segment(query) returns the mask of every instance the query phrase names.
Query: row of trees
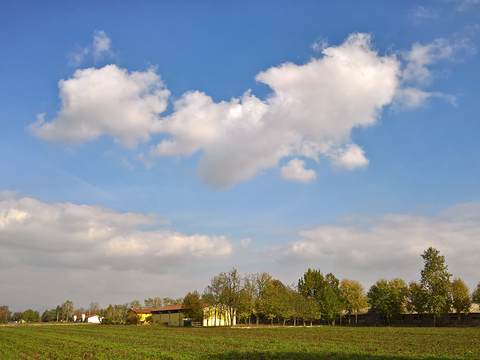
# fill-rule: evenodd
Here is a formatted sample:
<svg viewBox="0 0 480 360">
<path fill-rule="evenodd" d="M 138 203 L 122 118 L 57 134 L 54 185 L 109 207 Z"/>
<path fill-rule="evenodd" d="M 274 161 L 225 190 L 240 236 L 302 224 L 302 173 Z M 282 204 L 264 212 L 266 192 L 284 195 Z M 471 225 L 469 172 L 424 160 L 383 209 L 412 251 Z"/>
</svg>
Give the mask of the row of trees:
<svg viewBox="0 0 480 360">
<path fill-rule="evenodd" d="M 118 305 L 109 305 L 106 309 L 101 309 L 98 302 L 92 302 L 88 308 L 79 308 L 75 309 L 72 301 L 68 300 L 55 308 L 50 310 L 47 310 L 41 315 L 36 311 L 29 309 L 23 312 L 16 312 L 12 314 L 8 306 L 0 306 L 0 323 L 6 323 L 11 321 L 40 322 L 66 322 L 72 320 L 74 315 L 81 319 L 82 314 L 91 315 L 99 315 L 104 318 L 107 323 L 125 323 L 129 322 L 128 314 L 131 308 L 159 308 L 163 306 L 182 304 L 183 298 L 175 299 L 167 297 L 163 298 L 157 297 L 145 299 L 143 303 L 137 300 L 133 300 L 132 302 Z"/>
<path fill-rule="evenodd" d="M 266 272 L 240 275 L 235 268 L 212 278 L 210 284 L 201 295 L 196 290 L 187 294 L 183 301 L 185 316 L 198 321 L 219 313 L 229 324 L 233 318 L 235 308 L 237 318 L 249 324 L 254 318 L 258 327 L 261 316 L 273 323 L 274 318 L 284 322 L 292 318 L 294 326 L 300 321 L 311 323 L 317 321 L 334 325 L 336 321 L 341 320 L 346 314 L 355 316 L 356 323 L 358 313 L 363 309 L 369 308 L 369 312 L 379 315 L 389 322 L 399 319 L 403 313 L 434 314 L 434 324 L 440 316 L 453 310 L 459 314 L 468 312 L 472 302 L 480 303 L 480 282 L 471 297 L 468 287 L 460 278 L 452 280 L 444 259 L 435 248 L 429 248 L 421 255 L 425 262 L 420 281 L 408 284 L 403 280 L 398 278 L 391 280 L 379 279 L 367 292 L 358 281 L 346 279 L 340 281 L 331 273 L 323 275 L 320 270 L 309 269 L 297 283 L 286 287 L 281 281 L 274 279 Z M 214 314 L 202 311 L 206 303 Z"/>
<path fill-rule="evenodd" d="M 295 326 L 299 321 L 312 324 L 314 320 L 333 325 L 346 314 L 355 316 L 355 322 L 360 311 L 369 307 L 370 312 L 381 316 L 390 322 L 400 318 L 403 313 L 434 314 L 434 324 L 441 314 L 448 313 L 453 309 L 459 314 L 468 313 L 472 302 L 480 303 L 480 282 L 471 297 L 467 285 L 458 277 L 452 281 L 444 258 L 435 248 L 429 248 L 421 256 L 425 260 L 420 281 L 407 283 L 399 278 L 391 280 L 379 279 L 367 292 L 358 281 L 346 279 L 340 281 L 331 273 L 323 275 L 320 270 L 309 269 L 297 283 L 287 286 L 280 281 L 272 278 L 267 272 L 240 275 L 236 269 L 218 275 L 212 278 L 202 294 L 197 291 L 189 292 L 184 299 L 163 298 L 157 297 L 145 299 L 143 304 L 138 300 L 118 305 L 110 305 L 105 309 L 101 309 L 98 303 L 91 303 L 88 309 L 81 308 L 74 310 L 73 302 L 68 300 L 54 309 L 45 311 L 41 317 L 37 312 L 30 309 L 22 313 L 11 313 L 7 306 L 0 306 L 0 322 L 7 322 L 11 320 L 38 321 L 69 321 L 75 314 L 78 318 L 83 314 L 96 314 L 103 317 L 105 323 L 127 323 L 136 320 L 127 318 L 130 308 L 159 308 L 163 306 L 178 305 L 183 303 L 186 317 L 199 321 L 205 317 L 220 316 L 230 325 L 235 314 L 240 321 L 250 324 L 253 318 L 258 326 L 261 317 L 273 323 L 274 319 L 285 322 L 292 319 Z M 207 303 L 210 313 L 202 311 Z"/>
</svg>

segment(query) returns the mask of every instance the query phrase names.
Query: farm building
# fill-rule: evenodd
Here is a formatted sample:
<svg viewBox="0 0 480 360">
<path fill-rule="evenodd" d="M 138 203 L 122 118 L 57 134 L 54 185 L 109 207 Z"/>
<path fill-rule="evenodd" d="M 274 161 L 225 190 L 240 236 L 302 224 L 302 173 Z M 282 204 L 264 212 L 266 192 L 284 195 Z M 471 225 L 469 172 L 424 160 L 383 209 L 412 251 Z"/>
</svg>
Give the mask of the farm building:
<svg viewBox="0 0 480 360">
<path fill-rule="evenodd" d="M 152 310 L 156 310 L 154 309 L 140 309 L 130 308 L 128 316 L 131 317 L 136 316 L 138 320 L 139 323 L 145 323 L 147 317 L 152 316 Z"/>
<path fill-rule="evenodd" d="M 182 305 L 172 305 L 152 310 L 152 322 L 155 324 L 162 324 L 172 326 L 192 326 L 192 321 L 184 317 Z M 235 311 L 231 312 L 234 313 L 230 322 L 230 317 L 226 307 L 217 307 L 205 306 L 203 310 L 204 314 L 203 326 L 223 326 L 236 325 L 236 316 Z"/>
<path fill-rule="evenodd" d="M 91 323 L 99 323 L 101 322 L 101 318 L 97 315 L 86 315 L 85 318 L 84 322 Z"/>
</svg>

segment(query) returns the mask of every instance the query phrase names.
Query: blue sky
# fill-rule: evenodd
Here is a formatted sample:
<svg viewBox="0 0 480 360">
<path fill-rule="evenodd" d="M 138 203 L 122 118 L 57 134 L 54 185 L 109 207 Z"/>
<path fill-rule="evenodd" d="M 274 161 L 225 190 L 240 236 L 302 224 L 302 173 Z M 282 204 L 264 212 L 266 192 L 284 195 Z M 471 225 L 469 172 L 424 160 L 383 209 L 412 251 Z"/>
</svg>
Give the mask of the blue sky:
<svg viewBox="0 0 480 360">
<path fill-rule="evenodd" d="M 480 148 L 478 47 L 480 38 L 480 5 L 475 1 L 414 1 L 331 2 L 255 1 L 237 2 L 45 2 L 23 1 L 0 4 L 0 150 L 3 155 L 0 165 L 0 271 L 3 291 L 0 300 L 15 310 L 52 308 L 70 298 L 78 307 L 97 300 L 102 306 L 155 296 L 179 297 L 196 288 L 202 291 L 212 276 L 235 267 L 242 273 L 266 270 L 288 285 L 299 279 L 309 266 L 342 278 L 359 279 L 366 288 L 381 278 L 400 277 L 407 281 L 418 280 L 423 263 L 420 254 L 430 245 L 444 253 L 454 277 L 462 277 L 472 289 L 477 283 L 480 243 Z M 81 290 L 88 282 L 91 291 Z"/>
</svg>

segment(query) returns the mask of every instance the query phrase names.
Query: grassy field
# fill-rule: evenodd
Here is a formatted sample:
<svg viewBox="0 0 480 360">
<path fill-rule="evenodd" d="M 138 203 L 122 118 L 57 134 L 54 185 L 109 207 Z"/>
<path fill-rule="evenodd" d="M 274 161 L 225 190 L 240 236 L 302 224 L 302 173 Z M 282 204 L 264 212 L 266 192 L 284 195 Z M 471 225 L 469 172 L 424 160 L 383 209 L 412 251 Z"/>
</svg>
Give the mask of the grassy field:
<svg viewBox="0 0 480 360">
<path fill-rule="evenodd" d="M 149 326 L 107 326 L 82 324 L 48 325 L 12 325 L 0 326 L 0 359 L 134 359 L 138 358 L 163 359 L 350 359 L 480 359 L 480 328 L 420 328 L 330 327 L 326 326 L 301 328 L 278 327 L 244 328 L 169 328 Z"/>
</svg>

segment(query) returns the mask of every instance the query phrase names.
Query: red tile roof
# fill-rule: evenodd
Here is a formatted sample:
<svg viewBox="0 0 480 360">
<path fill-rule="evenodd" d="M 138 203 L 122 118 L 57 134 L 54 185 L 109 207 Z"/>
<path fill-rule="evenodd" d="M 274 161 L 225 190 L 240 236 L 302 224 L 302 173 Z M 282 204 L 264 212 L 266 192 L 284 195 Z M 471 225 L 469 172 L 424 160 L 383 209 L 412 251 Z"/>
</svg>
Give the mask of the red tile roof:
<svg viewBox="0 0 480 360">
<path fill-rule="evenodd" d="M 181 310 L 183 309 L 183 305 L 173 305 L 169 306 L 166 306 L 161 308 L 153 309 L 151 310 L 156 312 L 161 311 L 168 311 L 177 310 Z"/>
<path fill-rule="evenodd" d="M 153 311 L 151 310 L 157 310 L 155 309 L 139 309 L 131 308 L 130 311 L 135 312 L 137 314 L 149 314 Z"/>
</svg>

